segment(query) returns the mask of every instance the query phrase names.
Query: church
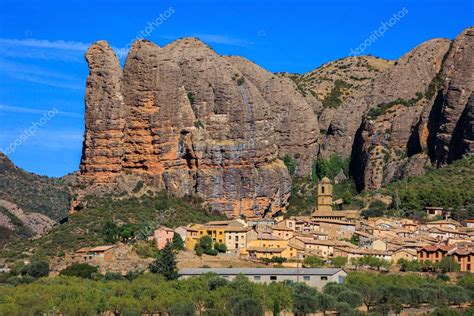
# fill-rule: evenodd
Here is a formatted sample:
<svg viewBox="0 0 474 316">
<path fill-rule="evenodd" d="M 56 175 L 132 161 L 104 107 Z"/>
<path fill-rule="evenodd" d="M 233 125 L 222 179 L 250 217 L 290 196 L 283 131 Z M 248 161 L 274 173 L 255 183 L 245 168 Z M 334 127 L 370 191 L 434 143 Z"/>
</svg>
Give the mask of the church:
<svg viewBox="0 0 474 316">
<path fill-rule="evenodd" d="M 359 215 L 359 211 L 355 210 L 333 210 L 333 187 L 332 183 L 330 179 L 325 177 L 318 182 L 317 191 L 317 204 L 315 209 L 312 214 L 312 218 L 318 220 L 341 220 L 346 221 L 353 222 L 357 219 Z"/>
</svg>

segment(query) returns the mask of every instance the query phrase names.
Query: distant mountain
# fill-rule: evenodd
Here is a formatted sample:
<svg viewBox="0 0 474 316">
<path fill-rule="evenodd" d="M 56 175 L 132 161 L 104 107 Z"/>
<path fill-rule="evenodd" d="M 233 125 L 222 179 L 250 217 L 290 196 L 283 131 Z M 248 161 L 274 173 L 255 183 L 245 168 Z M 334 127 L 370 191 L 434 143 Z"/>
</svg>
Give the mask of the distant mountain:
<svg viewBox="0 0 474 316">
<path fill-rule="evenodd" d="M 45 177 L 29 173 L 15 166 L 4 154 L 0 153 L 0 231 L 5 238 L 1 238 L 3 244 L 7 239 L 23 237 L 32 237 L 43 234 L 59 221 L 67 216 L 70 198 L 68 187 L 64 184 L 62 180 Z"/>
</svg>

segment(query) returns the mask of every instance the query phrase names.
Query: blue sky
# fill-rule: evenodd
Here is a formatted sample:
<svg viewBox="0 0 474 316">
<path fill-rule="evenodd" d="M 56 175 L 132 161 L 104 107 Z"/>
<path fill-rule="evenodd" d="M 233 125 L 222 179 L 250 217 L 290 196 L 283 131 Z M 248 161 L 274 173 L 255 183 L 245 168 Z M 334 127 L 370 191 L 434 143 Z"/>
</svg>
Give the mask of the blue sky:
<svg viewBox="0 0 474 316">
<path fill-rule="evenodd" d="M 307 72 L 326 62 L 349 55 L 352 49 L 359 47 L 370 35 L 403 9 L 406 13 L 365 49 L 364 53 L 391 59 L 396 59 L 422 42 L 435 37 L 453 38 L 465 28 L 474 25 L 473 0 L 359 1 L 203 1 L 167 1 L 163 0 L 145 1 L 38 1 L 0 0 L 0 150 L 9 151 L 9 157 L 19 166 L 29 171 L 50 176 L 61 176 L 78 169 L 82 147 L 85 83 L 88 71 L 84 53 L 90 43 L 104 38 L 116 49 L 123 49 L 141 33 L 146 38 L 162 46 L 179 37 L 196 36 L 209 44 L 220 54 L 241 55 L 272 71 Z M 155 27 L 149 27 L 155 21 Z"/>
</svg>

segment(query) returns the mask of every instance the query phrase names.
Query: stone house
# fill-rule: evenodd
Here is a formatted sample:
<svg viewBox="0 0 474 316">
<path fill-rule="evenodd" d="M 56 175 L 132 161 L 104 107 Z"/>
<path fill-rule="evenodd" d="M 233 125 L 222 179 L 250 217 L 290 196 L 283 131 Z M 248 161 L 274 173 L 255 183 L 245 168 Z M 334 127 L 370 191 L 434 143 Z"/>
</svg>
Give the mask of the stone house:
<svg viewBox="0 0 474 316">
<path fill-rule="evenodd" d="M 78 250 L 73 253 L 66 258 L 66 261 L 70 261 L 79 263 L 82 262 L 112 261 L 115 260 L 115 251 L 116 245 L 103 245 L 105 246 L 89 247 L 85 247 Z"/>
<path fill-rule="evenodd" d="M 281 222 L 271 227 L 272 231 L 272 235 L 273 235 L 282 239 L 290 239 L 294 236 L 295 230 L 294 228 L 290 228 L 286 226 L 284 222 Z"/>
<path fill-rule="evenodd" d="M 370 248 L 374 250 L 383 251 L 387 251 L 388 247 L 387 242 L 381 239 L 375 239 L 372 243 Z"/>
<path fill-rule="evenodd" d="M 433 219 L 437 217 L 443 217 L 444 215 L 444 208 L 442 207 L 431 207 L 427 206 L 426 208 L 425 206 L 426 215 L 427 219 Z"/>
<path fill-rule="evenodd" d="M 353 259 L 368 256 L 374 257 L 385 260 L 390 261 L 392 260 L 392 252 L 388 251 L 384 251 L 369 249 L 352 248 L 346 247 L 334 247 L 333 257 L 337 257 L 338 256 L 347 257 L 349 262 Z"/>
<path fill-rule="evenodd" d="M 420 262 L 423 261 L 430 261 L 434 263 L 441 261 L 443 257 L 447 255 L 449 250 L 450 250 L 454 247 L 453 246 L 445 245 L 431 245 L 420 248 L 417 252 L 417 258 Z"/>
<path fill-rule="evenodd" d="M 326 233 L 330 238 L 339 239 L 350 239 L 355 231 L 355 224 L 350 222 L 337 220 L 315 220 L 313 221 L 319 225 L 319 232 Z"/>
<path fill-rule="evenodd" d="M 158 249 L 163 249 L 168 242 L 172 242 L 175 232 L 173 229 L 166 227 L 163 226 L 158 228 L 154 231 L 152 238 L 155 242 Z"/>
<path fill-rule="evenodd" d="M 249 242 L 257 239 L 257 232 L 250 227 L 227 227 L 225 231 L 226 235 L 225 243 L 228 251 L 232 251 L 238 249 L 246 247 Z"/>
<path fill-rule="evenodd" d="M 392 253 L 392 260 L 393 264 L 397 264 L 400 259 L 404 259 L 410 261 L 416 260 L 417 258 L 417 251 L 413 249 L 401 248 Z"/>
<path fill-rule="evenodd" d="M 458 246 L 452 249 L 448 252 L 448 255 L 452 256 L 456 262 L 458 262 L 460 266 L 460 271 L 463 272 L 469 272 L 473 273 L 474 271 L 474 245 L 472 244 L 470 245 Z"/>
<path fill-rule="evenodd" d="M 311 252 L 315 252 L 322 257 L 327 258 L 333 256 L 334 247 L 338 246 L 352 248 L 356 248 L 356 246 L 350 243 L 344 241 L 334 240 L 321 240 L 305 237 L 299 236 L 290 239 L 290 244 L 294 245 L 294 246 L 305 250 L 303 251 L 307 253 Z"/>
<path fill-rule="evenodd" d="M 428 229 L 433 228 L 441 228 L 446 229 L 455 230 L 463 226 L 458 222 L 454 220 L 450 219 L 446 219 L 448 220 L 442 220 L 434 221 L 426 223 L 426 226 Z"/>
</svg>

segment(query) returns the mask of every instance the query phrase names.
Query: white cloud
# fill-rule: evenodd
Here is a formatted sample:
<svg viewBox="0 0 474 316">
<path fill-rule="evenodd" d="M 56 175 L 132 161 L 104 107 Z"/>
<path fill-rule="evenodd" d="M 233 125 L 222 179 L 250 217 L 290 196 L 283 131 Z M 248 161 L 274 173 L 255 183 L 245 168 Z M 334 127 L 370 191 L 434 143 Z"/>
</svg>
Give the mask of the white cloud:
<svg viewBox="0 0 474 316">
<path fill-rule="evenodd" d="M 91 43 L 87 43 L 72 41 L 57 40 L 55 41 L 35 39 L 18 39 L 0 38 L 0 56 L 6 57 L 31 59 L 54 60 L 58 60 L 70 62 L 84 62 L 84 55 Z M 118 51 L 122 53 L 127 50 L 118 48 L 112 46 L 117 55 Z"/>
<path fill-rule="evenodd" d="M 80 62 L 84 60 L 84 54 L 90 44 L 70 41 L 54 41 L 31 39 L 14 39 L 0 38 L 0 55 L 4 57 L 49 60 L 58 60 L 70 62 Z"/>
<path fill-rule="evenodd" d="M 247 47 L 253 44 L 253 42 L 223 35 L 213 34 L 196 34 L 192 36 L 197 37 L 203 41 L 205 42 L 219 44 L 227 45 L 232 46 L 236 46 Z"/>
<path fill-rule="evenodd" d="M 42 48 L 56 49 L 65 50 L 70 50 L 82 52 L 85 52 L 88 48 L 90 44 L 86 43 L 71 41 L 65 41 L 61 40 L 55 41 L 44 40 L 32 39 L 12 39 L 0 38 L 0 45 L 19 46 Z"/>
<path fill-rule="evenodd" d="M 79 78 L 66 74 L 54 71 L 51 71 L 38 66 L 7 61 L 0 60 L 0 71 L 15 79 L 61 88 L 79 90 L 84 89 L 85 86 Z"/>
<path fill-rule="evenodd" d="M 33 108 L 24 107 L 20 107 L 5 105 L 0 104 L 0 113 L 3 112 L 17 113 L 38 114 L 43 114 L 49 111 L 50 110 L 45 110 Z M 56 115 L 65 117 L 78 118 L 83 118 L 83 115 L 78 113 L 71 112 L 59 111 Z"/>
</svg>

